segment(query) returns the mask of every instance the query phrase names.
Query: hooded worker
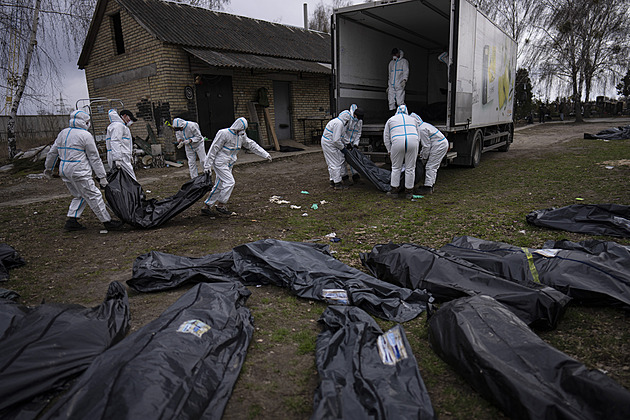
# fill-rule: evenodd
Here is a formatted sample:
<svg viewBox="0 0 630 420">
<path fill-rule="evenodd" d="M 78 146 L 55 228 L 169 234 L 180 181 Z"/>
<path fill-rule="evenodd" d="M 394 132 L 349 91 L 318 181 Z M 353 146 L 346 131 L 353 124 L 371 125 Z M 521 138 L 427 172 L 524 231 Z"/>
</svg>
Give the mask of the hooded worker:
<svg viewBox="0 0 630 420">
<path fill-rule="evenodd" d="M 342 113 L 350 113 L 350 119 L 344 135 L 344 143 L 348 149 L 351 149 L 359 146 L 362 131 L 364 114 L 362 109 L 358 108 L 356 104 L 352 104 L 348 110 Z M 359 181 L 360 175 L 350 165 L 350 170 L 352 174 L 352 178 L 354 182 Z M 342 181 L 346 179 L 342 177 Z"/>
<path fill-rule="evenodd" d="M 216 204 L 216 211 L 221 214 L 230 216 L 231 212 L 227 210 L 226 204 L 230 197 L 235 185 L 235 181 L 232 174 L 232 168 L 237 159 L 237 155 L 241 148 L 245 148 L 266 159 L 272 162 L 272 157 L 254 141 L 246 136 L 246 130 L 248 126 L 246 118 L 240 117 L 232 124 L 230 128 L 219 130 L 216 135 L 211 145 L 204 163 L 204 169 L 207 171 L 214 170 L 216 175 L 215 179 L 215 183 L 201 211 L 204 215 L 216 215 L 213 211 L 212 206 Z"/>
<path fill-rule="evenodd" d="M 94 171 L 103 189 L 107 184 L 106 173 L 93 137 L 88 130 L 90 123 L 90 115 L 83 110 L 77 110 L 70 113 L 69 127 L 62 130 L 57 137 L 47 155 L 45 163 L 45 175 L 49 178 L 55 165 L 59 160 L 59 174 L 73 197 L 68 212 L 64 228 L 69 231 L 82 230 L 86 228 L 78 222 L 87 204 L 108 231 L 122 228 L 123 222 L 111 220 L 111 217 L 107 210 L 101 193 L 95 184 L 92 175 Z"/>
<path fill-rule="evenodd" d="M 389 106 L 389 110 L 394 110 L 398 106 L 405 104 L 405 89 L 409 74 L 409 65 L 408 61 L 404 56 L 404 52 L 395 48 L 391 51 L 392 59 L 389 63 L 388 68 L 389 73 L 388 78 L 388 88 L 387 90 Z"/>
<path fill-rule="evenodd" d="M 132 163 L 133 145 L 133 139 L 129 128 L 137 120 L 129 110 L 122 110 L 119 115 L 115 109 L 110 109 L 108 115 L 110 123 L 107 129 L 106 140 L 108 165 L 110 169 L 117 167 L 121 168 L 127 172 L 134 180 L 137 180 L 134 171 Z"/>
<path fill-rule="evenodd" d="M 391 189 L 388 194 L 397 197 L 400 191 L 400 178 L 403 165 L 405 166 L 405 191 L 407 198 L 412 198 L 415 176 L 415 169 L 419 146 L 419 140 L 417 129 L 416 120 L 408 115 L 408 111 L 406 105 L 400 105 L 397 110 L 397 113 L 388 120 L 385 126 L 383 137 L 384 143 L 390 156 L 392 165 L 391 174 Z"/>
<path fill-rule="evenodd" d="M 418 133 L 421 144 L 420 158 L 425 166 L 425 175 L 424 186 L 420 188 L 419 193 L 424 195 L 433 193 L 433 186 L 436 180 L 437 172 L 443 159 L 447 152 L 449 147 L 449 143 L 444 134 L 432 125 L 422 120 L 419 115 L 412 113 L 411 116 L 415 119 Z"/>
<path fill-rule="evenodd" d="M 342 178 L 347 177 L 347 170 L 345 166 L 345 159 L 342 150 L 345 146 L 344 142 L 345 134 L 351 118 L 349 111 L 344 111 L 335 118 L 328 122 L 323 132 L 321 139 L 321 144 L 328 169 L 330 181 L 335 189 L 339 190 L 347 188 L 342 182 Z"/>
<path fill-rule="evenodd" d="M 206 157 L 204 139 L 197 123 L 191 121 L 187 121 L 180 118 L 175 118 L 172 123 L 178 143 L 178 148 L 185 147 L 186 155 L 188 160 L 190 175 L 193 179 L 198 176 L 197 157 L 199 158 L 200 166 L 203 167 Z"/>
</svg>

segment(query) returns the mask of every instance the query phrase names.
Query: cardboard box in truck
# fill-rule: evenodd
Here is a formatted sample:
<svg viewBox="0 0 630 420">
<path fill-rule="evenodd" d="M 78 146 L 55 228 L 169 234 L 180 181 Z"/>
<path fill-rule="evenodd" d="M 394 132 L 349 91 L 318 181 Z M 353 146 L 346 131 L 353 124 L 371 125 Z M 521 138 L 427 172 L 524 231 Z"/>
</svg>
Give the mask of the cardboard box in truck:
<svg viewBox="0 0 630 420">
<path fill-rule="evenodd" d="M 382 143 L 382 131 L 387 120 L 395 112 L 389 110 L 386 90 L 388 82 L 388 65 L 393 47 L 403 51 L 410 68 L 405 101 L 410 113 L 414 112 L 443 132 L 452 145 L 450 156 L 454 163 L 478 167 L 483 152 L 491 150 L 508 151 L 513 138 L 513 113 L 516 42 L 467 0 L 390 0 L 372 2 L 336 9 L 332 17 L 333 79 L 333 103 L 337 114 L 354 103 L 365 110 L 363 136 L 369 139 L 371 150 L 377 150 Z"/>
</svg>

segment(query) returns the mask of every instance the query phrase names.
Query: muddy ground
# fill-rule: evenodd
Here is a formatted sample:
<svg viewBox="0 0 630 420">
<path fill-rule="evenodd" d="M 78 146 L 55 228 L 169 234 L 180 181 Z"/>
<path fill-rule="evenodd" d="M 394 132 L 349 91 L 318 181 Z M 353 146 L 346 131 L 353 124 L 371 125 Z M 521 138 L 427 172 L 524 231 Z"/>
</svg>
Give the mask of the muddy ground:
<svg viewBox="0 0 630 420">
<path fill-rule="evenodd" d="M 24 304 L 39 304 L 42 300 L 93 305 L 100 303 L 110 282 L 130 280 L 133 261 L 139 255 L 154 250 L 189 256 L 199 256 L 227 251 L 240 244 L 266 238 L 305 240 L 320 238 L 326 233 L 342 229 L 343 222 L 339 217 L 320 218 L 318 232 L 303 232 L 288 221 L 295 220 L 293 211 L 307 212 L 312 203 L 324 200 L 334 206 L 337 193 L 330 189 L 326 166 L 320 149 L 312 153 L 287 155 L 275 151 L 273 163 L 256 162 L 257 158 L 242 154 L 240 161 L 255 161 L 234 167 L 236 186 L 228 207 L 237 214 L 230 218 L 208 218 L 200 214 L 201 201 L 158 229 L 100 233 L 101 226 L 88 208 L 84 213 L 83 222 L 89 229 L 78 233 L 67 233 L 62 230 L 70 198 L 60 178 L 47 181 L 0 173 L 0 240 L 16 248 L 27 262 L 25 267 L 12 271 L 10 280 L 0 286 L 18 291 Z M 267 286 L 259 288 L 251 287 L 252 295 L 248 302 L 256 323 L 256 330 L 246 363 L 223 418 L 307 418 L 317 378 L 312 350 L 301 353 L 297 333 L 306 329 L 313 338 L 319 330 L 316 322 L 323 309 L 323 305 L 293 298 L 285 291 Z M 518 129 L 509 153 L 493 154 L 493 159 L 516 159 L 562 149 L 563 142 L 615 126 L 628 125 L 630 119 L 595 120 L 585 124 L 563 123 L 547 123 Z M 132 332 L 154 319 L 189 288 L 185 287 L 171 292 L 144 295 L 130 291 Z M 149 198 L 163 198 L 174 193 L 189 177 L 187 167 L 180 168 L 138 169 L 137 175 Z M 383 195 L 366 183 L 354 187 L 375 199 L 374 212 L 385 202 Z M 294 204 L 302 206 L 302 210 L 290 210 L 269 202 L 272 195 L 278 195 Z M 358 225 L 370 226 L 370 214 L 357 215 Z M 339 257 L 344 263 L 360 268 L 359 262 L 339 253 Z M 277 314 L 286 312 L 288 316 L 279 321 Z M 365 242 L 366 252 L 374 244 Z M 424 244 L 438 247 L 444 244 Z"/>
</svg>

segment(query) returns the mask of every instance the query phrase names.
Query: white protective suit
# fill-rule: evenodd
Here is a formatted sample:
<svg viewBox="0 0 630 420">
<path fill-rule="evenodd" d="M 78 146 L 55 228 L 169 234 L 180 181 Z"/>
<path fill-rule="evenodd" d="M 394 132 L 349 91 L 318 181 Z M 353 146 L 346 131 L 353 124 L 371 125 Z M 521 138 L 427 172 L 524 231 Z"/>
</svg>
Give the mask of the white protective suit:
<svg viewBox="0 0 630 420">
<path fill-rule="evenodd" d="M 348 111 L 343 111 L 342 113 L 348 112 L 350 115 L 350 120 L 346 129 L 344 141 L 345 145 L 351 144 L 355 147 L 359 145 L 360 139 L 362 132 L 363 121 L 358 119 L 354 114 L 357 108 L 357 104 L 352 104 Z"/>
<path fill-rule="evenodd" d="M 110 109 L 108 115 L 110 123 L 107 129 L 106 140 L 108 167 L 112 169 L 115 163 L 119 162 L 121 167 L 135 180 L 137 180 L 134 171 L 132 163 L 133 142 L 130 130 L 115 109 Z"/>
<path fill-rule="evenodd" d="M 391 177 L 391 186 L 397 189 L 400 185 L 400 177 L 403 164 L 405 165 L 405 188 L 409 190 L 413 189 L 415 177 L 415 169 L 419 146 L 419 140 L 417 129 L 416 120 L 410 116 L 409 117 L 406 105 L 402 105 L 397 108 L 397 113 L 388 120 L 385 126 L 383 137 L 384 143 L 391 157 L 392 166 Z"/>
<path fill-rule="evenodd" d="M 183 143 L 188 161 L 189 169 L 191 178 L 195 178 L 199 175 L 196 161 L 199 157 L 200 166 L 203 166 L 206 159 L 204 140 L 197 123 L 191 121 L 187 121 L 180 118 L 175 118 L 172 123 L 173 127 L 182 128 L 182 131 L 174 131 L 178 142 Z"/>
<path fill-rule="evenodd" d="M 347 175 L 347 170 L 345 166 L 345 159 L 341 150 L 345 147 L 344 141 L 346 132 L 351 116 L 349 112 L 344 111 L 337 117 L 328 122 L 323 132 L 321 139 L 321 144 L 329 173 L 329 178 L 336 184 L 341 183 L 343 177 Z"/>
<path fill-rule="evenodd" d="M 241 117 L 234 122 L 229 129 L 222 129 L 218 131 L 211 145 L 206 158 L 204 166 L 204 170 L 214 170 L 216 175 L 215 184 L 205 202 L 209 207 L 218 202 L 224 205 L 228 201 L 235 185 L 235 183 L 232 173 L 232 167 L 236 161 L 238 152 L 244 147 L 256 154 L 266 159 L 271 159 L 270 155 L 252 139 L 248 138 L 245 132 L 248 125 L 246 118 Z"/>
<path fill-rule="evenodd" d="M 425 169 L 425 177 L 424 186 L 433 187 L 436 180 L 437 172 L 443 159 L 447 152 L 449 147 L 449 143 L 445 136 L 438 129 L 432 125 L 423 121 L 417 114 L 413 113 L 411 115 L 416 121 L 417 129 L 421 144 L 420 158 L 426 162 Z"/>
<path fill-rule="evenodd" d="M 69 128 L 62 130 L 57 137 L 46 157 L 45 166 L 46 171 L 51 171 L 59 159 L 59 174 L 73 197 L 67 216 L 71 218 L 79 218 L 87 204 L 101 222 L 108 222 L 112 219 L 106 208 L 101 192 L 95 184 L 92 177 L 93 170 L 99 179 L 106 179 L 106 173 L 93 137 L 88 130 L 90 117 L 85 111 L 77 110 L 70 114 Z"/>
<path fill-rule="evenodd" d="M 404 58 L 404 54 L 402 50 L 399 50 L 400 56 L 399 58 L 392 58 L 388 66 L 389 73 L 387 94 L 388 94 L 389 109 L 394 110 L 398 106 L 405 104 L 405 88 L 409 75 L 409 65 L 407 59 Z"/>
</svg>

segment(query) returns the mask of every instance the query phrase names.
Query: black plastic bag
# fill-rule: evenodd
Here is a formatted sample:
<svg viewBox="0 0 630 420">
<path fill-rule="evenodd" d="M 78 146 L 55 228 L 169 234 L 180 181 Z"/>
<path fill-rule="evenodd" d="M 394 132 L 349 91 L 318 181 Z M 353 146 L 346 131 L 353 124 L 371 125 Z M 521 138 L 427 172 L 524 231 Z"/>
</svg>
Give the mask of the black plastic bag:
<svg viewBox="0 0 630 420">
<path fill-rule="evenodd" d="M 391 187 L 391 171 L 377 166 L 369 158 L 356 148 L 349 149 L 345 148 L 342 151 L 348 164 L 360 174 L 367 179 L 379 190 L 385 192 L 390 191 Z M 425 173 L 425 169 L 420 159 L 416 160 L 416 167 L 414 185 L 424 182 Z M 404 170 L 401 174 L 400 186 L 405 184 Z"/>
<path fill-rule="evenodd" d="M 133 265 L 132 278 L 126 282 L 130 287 L 139 292 L 153 292 L 173 289 L 189 282 L 195 283 L 200 282 L 240 281 L 240 277 L 232 271 L 233 263 L 232 251 L 195 258 L 191 257 L 183 257 L 156 251 L 152 251 L 136 258 Z"/>
<path fill-rule="evenodd" d="M 211 174 L 205 173 L 185 183 L 175 195 L 161 200 L 152 199 L 146 200 L 141 185 L 130 177 L 123 169 L 116 168 L 107 176 L 108 184 L 105 188 L 105 196 L 109 205 L 117 216 L 123 221 L 135 227 L 142 228 L 153 228 L 161 225 L 191 206 L 209 192 L 212 186 Z"/>
<path fill-rule="evenodd" d="M 493 242 L 465 236 L 455 238 L 451 243 L 444 246 L 441 250 L 484 268 L 502 277 L 513 278 L 520 282 L 526 281 L 535 281 L 554 288 L 571 297 L 575 302 L 586 305 L 615 306 L 630 309 L 630 248 L 611 242 L 593 240 L 576 243 L 568 241 L 547 241 L 541 249 L 523 248 L 499 242 Z"/>
<path fill-rule="evenodd" d="M 315 392 L 313 413 L 310 419 L 432 419 L 436 418 L 427 390 L 419 372 L 418 365 L 401 325 L 397 325 L 384 334 L 375 321 L 361 309 L 343 306 L 328 306 L 319 321 L 323 327 L 323 331 L 317 336 L 316 361 L 320 382 Z"/>
<path fill-rule="evenodd" d="M 21 258 L 16 250 L 7 244 L 3 243 L 0 243 L 0 281 L 7 281 L 9 278 L 9 270 L 25 265 L 25 261 Z"/>
<path fill-rule="evenodd" d="M 140 256 L 134 263 L 133 278 L 128 281 L 129 286 L 141 292 L 167 290 L 189 281 L 240 281 L 246 284 L 271 284 L 288 289 L 294 294 L 302 298 L 357 306 L 378 317 L 392 321 L 403 322 L 413 319 L 422 313 L 433 298 L 423 291 L 403 288 L 377 279 L 337 260 L 331 256 L 326 245 L 266 239 L 234 247 L 231 253 L 217 254 L 199 258 L 190 258 L 158 253 L 151 253 Z"/>
<path fill-rule="evenodd" d="M 129 328 L 129 308 L 126 289 L 120 282 L 111 282 L 104 301 L 99 307 L 87 308 L 79 305 L 57 304 L 44 304 L 31 308 L 6 301 L 0 302 L 0 318 L 6 319 L 7 315 L 11 320 L 0 341 L 0 418 L 35 418 L 48 402 L 48 398 L 85 370 L 96 357 L 117 342 L 123 339 Z"/>
<path fill-rule="evenodd" d="M 509 310 L 491 297 L 480 295 L 461 299 L 444 304 L 429 320 L 429 341 L 435 352 L 457 372 L 464 377 L 473 388 L 496 405 L 511 419 L 560 419 L 625 420 L 630 418 L 630 392 L 598 370 L 588 370 L 583 364 L 552 347 L 542 340 Z"/>
<path fill-rule="evenodd" d="M 424 291 L 406 289 L 377 279 L 336 259 L 329 254 L 327 245 L 314 245 L 309 243 L 291 242 L 272 239 L 266 239 L 238 246 L 233 249 L 234 263 L 234 270 L 246 284 L 268 283 L 287 288 L 296 295 L 302 298 L 327 301 L 331 303 L 345 303 L 359 307 L 371 314 L 390 321 L 403 322 L 413 319 L 425 311 L 432 297 Z"/>
<path fill-rule="evenodd" d="M 360 254 L 361 262 L 378 278 L 404 287 L 427 290 L 439 301 L 446 301 L 476 294 L 484 294 L 494 297 L 507 306 L 527 324 L 540 328 L 554 329 L 563 315 L 570 298 L 555 289 L 526 280 L 519 283 L 514 280 L 498 276 L 480 267 L 461 259 L 437 250 L 413 244 L 400 244 L 376 245 L 370 253 Z"/>
<path fill-rule="evenodd" d="M 573 232 L 594 235 L 604 235 L 616 237 L 630 237 L 630 206 L 613 204 L 586 205 L 577 204 L 559 208 L 552 208 L 533 211 L 526 215 L 526 221 L 531 224 L 537 226 L 563 230 Z"/>
<path fill-rule="evenodd" d="M 584 133 L 584 139 L 596 139 L 615 140 L 619 140 L 630 139 L 630 125 L 625 126 L 615 127 L 603 130 L 595 134 Z"/>
<path fill-rule="evenodd" d="M 43 418 L 109 419 L 220 419 L 242 366 L 253 332 L 252 317 L 244 304 L 251 293 L 238 283 L 201 284 L 193 287 L 157 318 L 98 357 L 70 390 L 46 414 Z"/>
</svg>

